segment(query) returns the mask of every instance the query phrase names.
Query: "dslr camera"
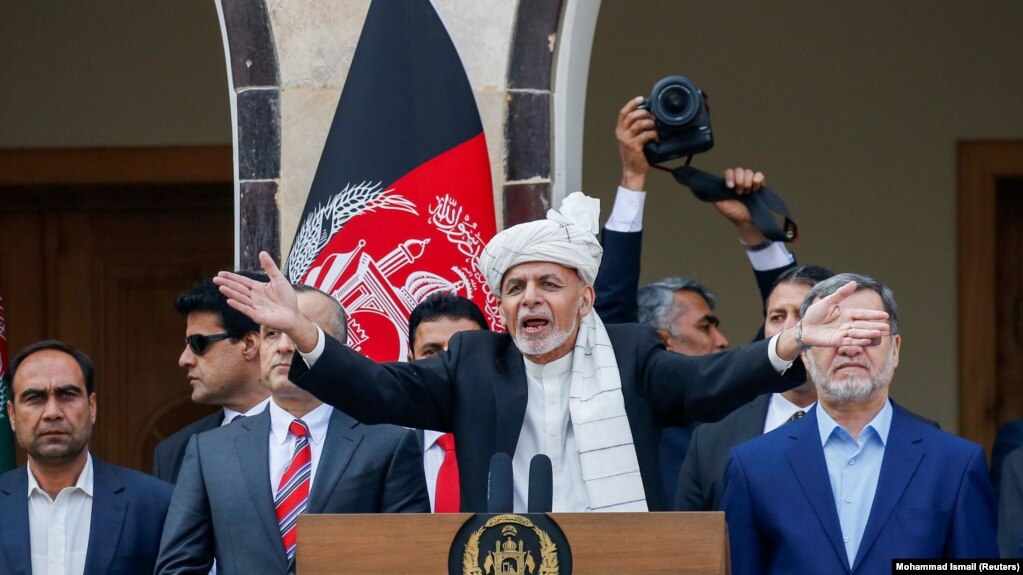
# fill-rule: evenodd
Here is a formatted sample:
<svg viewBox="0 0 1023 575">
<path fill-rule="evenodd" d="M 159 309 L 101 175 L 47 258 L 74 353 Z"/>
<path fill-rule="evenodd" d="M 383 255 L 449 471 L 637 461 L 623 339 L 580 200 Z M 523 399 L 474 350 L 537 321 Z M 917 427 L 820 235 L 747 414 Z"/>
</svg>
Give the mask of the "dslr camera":
<svg viewBox="0 0 1023 575">
<path fill-rule="evenodd" d="M 660 140 L 648 142 L 643 149 L 649 164 L 657 164 L 685 156 L 690 156 L 709 150 L 714 146 L 706 94 L 687 78 L 682 76 L 668 76 L 657 82 L 653 87 L 651 96 L 641 106 L 650 111 L 655 119 L 655 125 Z"/>
</svg>

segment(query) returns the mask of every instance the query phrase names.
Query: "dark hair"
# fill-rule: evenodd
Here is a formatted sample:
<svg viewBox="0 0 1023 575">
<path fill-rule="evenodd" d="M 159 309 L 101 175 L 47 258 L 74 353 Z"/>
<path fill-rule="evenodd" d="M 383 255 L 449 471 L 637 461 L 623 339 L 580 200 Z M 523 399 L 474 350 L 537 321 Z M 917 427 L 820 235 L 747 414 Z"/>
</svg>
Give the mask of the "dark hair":
<svg viewBox="0 0 1023 575">
<path fill-rule="evenodd" d="M 456 319 L 466 319 L 474 322 L 483 330 L 490 330 L 483 312 L 473 301 L 449 292 L 436 292 L 427 297 L 412 310 L 408 322 L 408 332 L 409 346 L 414 347 L 415 334 L 418 327 L 421 323 L 435 321 L 442 318 Z"/>
<path fill-rule="evenodd" d="M 821 266 L 811 265 L 798 265 L 780 274 L 775 280 L 772 286 L 772 289 L 783 283 L 790 283 L 812 287 L 818 283 L 831 277 L 835 274 L 832 271 Z"/>
<path fill-rule="evenodd" d="M 47 350 L 53 350 L 65 353 L 73 358 L 81 369 L 87 393 L 91 395 L 95 390 L 95 373 L 93 363 L 88 355 L 67 343 L 52 339 L 38 342 L 23 348 L 10 362 L 6 376 L 8 392 L 13 394 L 13 383 L 17 371 L 23 361 L 35 353 Z M 13 401 L 9 396 L 9 400 Z"/>
<path fill-rule="evenodd" d="M 334 307 L 334 313 L 329 322 L 327 331 L 342 344 L 346 344 L 347 340 L 347 315 L 342 305 L 335 298 L 324 292 L 314 287 L 303 284 L 294 283 L 293 287 L 296 293 L 318 293 L 332 302 Z"/>
<path fill-rule="evenodd" d="M 213 282 L 211 278 L 206 278 L 193 285 L 190 291 L 181 294 L 176 298 L 174 305 L 178 312 L 187 317 L 192 312 L 210 312 L 218 315 L 218 323 L 230 336 L 231 340 L 238 340 L 250 332 L 259 332 L 260 328 L 259 324 L 240 312 L 228 306 L 226 296 L 220 293 L 219 288 Z M 263 272 L 250 271 L 238 271 L 239 275 L 265 283 L 269 281 L 269 277 Z"/>
</svg>

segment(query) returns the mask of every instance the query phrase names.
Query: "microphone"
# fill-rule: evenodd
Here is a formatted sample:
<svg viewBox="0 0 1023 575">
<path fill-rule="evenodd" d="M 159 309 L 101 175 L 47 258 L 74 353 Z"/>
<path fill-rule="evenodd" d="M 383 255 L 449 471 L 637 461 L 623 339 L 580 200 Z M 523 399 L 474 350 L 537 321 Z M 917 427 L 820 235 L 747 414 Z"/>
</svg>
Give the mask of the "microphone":
<svg viewBox="0 0 1023 575">
<path fill-rule="evenodd" d="M 513 483 L 512 460 L 508 453 L 498 452 L 493 455 L 490 461 L 488 484 L 488 513 L 513 513 Z"/>
<path fill-rule="evenodd" d="M 553 491 L 553 482 L 552 463 L 549 457 L 544 454 L 537 454 L 532 459 L 530 463 L 529 476 L 528 503 L 527 507 L 528 513 L 547 513 L 552 511 Z"/>
</svg>

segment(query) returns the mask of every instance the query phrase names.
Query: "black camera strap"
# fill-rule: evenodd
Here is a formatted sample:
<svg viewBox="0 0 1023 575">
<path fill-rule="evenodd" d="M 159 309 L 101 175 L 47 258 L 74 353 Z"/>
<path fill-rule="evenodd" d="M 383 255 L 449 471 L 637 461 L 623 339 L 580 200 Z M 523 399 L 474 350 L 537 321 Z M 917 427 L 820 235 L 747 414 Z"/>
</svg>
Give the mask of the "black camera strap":
<svg viewBox="0 0 1023 575">
<path fill-rule="evenodd" d="M 698 199 L 705 202 L 714 202 L 731 199 L 740 201 L 745 204 L 750 213 L 754 223 L 767 239 L 774 241 L 793 242 L 798 239 L 798 228 L 782 198 L 774 191 L 767 187 L 762 187 L 755 193 L 740 195 L 726 186 L 724 178 L 687 166 L 682 166 L 670 170 L 677 182 L 689 188 Z M 780 226 L 772 212 L 784 217 L 784 225 Z"/>
</svg>

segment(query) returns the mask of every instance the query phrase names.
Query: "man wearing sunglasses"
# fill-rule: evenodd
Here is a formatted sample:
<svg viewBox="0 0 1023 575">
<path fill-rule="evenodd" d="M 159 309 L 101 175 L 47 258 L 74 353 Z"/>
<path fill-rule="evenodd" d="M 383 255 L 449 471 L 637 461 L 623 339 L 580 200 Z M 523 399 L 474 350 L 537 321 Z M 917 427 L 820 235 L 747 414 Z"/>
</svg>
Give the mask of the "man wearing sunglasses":
<svg viewBox="0 0 1023 575">
<path fill-rule="evenodd" d="M 209 415 L 194 422 L 157 444 L 154 453 L 154 476 L 175 483 L 188 441 L 192 435 L 228 424 L 243 416 L 250 416 L 263 412 L 269 400 L 269 389 L 260 380 L 260 326 L 244 315 L 228 307 L 226 297 L 222 296 L 210 279 L 205 279 L 194 285 L 191 290 L 178 296 L 175 302 L 176 309 L 186 318 L 185 345 L 177 363 L 186 370 L 187 381 L 192 387 L 191 400 L 197 404 L 217 406 L 221 408 Z M 246 277 L 260 281 L 267 281 L 266 275 L 259 272 L 240 272 Z"/>
</svg>

